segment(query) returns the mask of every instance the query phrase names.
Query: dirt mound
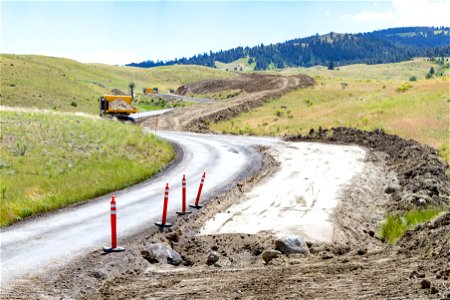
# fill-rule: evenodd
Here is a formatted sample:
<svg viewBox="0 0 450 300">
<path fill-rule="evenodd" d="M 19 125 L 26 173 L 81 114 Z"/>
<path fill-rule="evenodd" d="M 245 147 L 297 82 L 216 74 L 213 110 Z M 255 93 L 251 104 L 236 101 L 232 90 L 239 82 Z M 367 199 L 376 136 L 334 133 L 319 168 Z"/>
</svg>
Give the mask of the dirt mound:
<svg viewBox="0 0 450 300">
<path fill-rule="evenodd" d="M 206 94 L 229 90 L 240 90 L 248 93 L 252 93 L 261 91 L 278 89 L 282 88 L 282 82 L 279 80 L 280 76 L 259 74 L 250 74 L 246 75 L 242 75 L 236 78 L 230 79 L 212 79 L 191 83 L 192 84 L 183 85 L 176 90 L 176 93 L 181 95 L 192 94 Z"/>
<path fill-rule="evenodd" d="M 429 146 L 421 144 L 413 140 L 406 140 L 394 135 L 386 134 L 382 130 L 368 131 L 364 131 L 352 128 L 339 127 L 328 130 L 319 128 L 318 132 L 311 129 L 309 135 L 298 135 L 286 137 L 286 140 L 293 141 L 318 141 L 342 144 L 356 144 L 376 151 L 385 152 L 388 156 L 386 159 L 392 179 L 391 185 L 386 186 L 385 192 L 391 194 L 391 200 L 389 203 L 389 210 L 406 210 L 416 207 L 430 204 L 435 205 L 448 205 L 450 201 L 450 180 L 446 175 L 446 171 L 449 167 L 445 161 L 440 158 L 437 150 Z"/>
<path fill-rule="evenodd" d="M 122 99 L 119 99 L 109 102 L 109 109 L 116 110 L 130 110 L 134 108 L 128 103 Z"/>
<path fill-rule="evenodd" d="M 244 95 L 214 103 L 203 104 L 175 110 L 162 116 L 160 122 L 160 128 L 166 130 L 185 130 L 197 132 L 209 132 L 209 123 L 224 120 L 225 120 L 262 105 L 269 100 L 279 98 L 284 94 L 296 89 L 310 87 L 315 84 L 314 79 L 306 75 L 299 75 L 286 77 L 270 75 L 253 74 L 251 75 L 245 75 L 236 79 L 212 80 L 203 81 L 184 86 L 179 89 L 178 93 L 184 94 L 189 92 L 204 93 L 209 93 L 230 90 L 238 90 L 251 91 Z M 144 122 L 142 126 L 151 126 Z"/>
</svg>

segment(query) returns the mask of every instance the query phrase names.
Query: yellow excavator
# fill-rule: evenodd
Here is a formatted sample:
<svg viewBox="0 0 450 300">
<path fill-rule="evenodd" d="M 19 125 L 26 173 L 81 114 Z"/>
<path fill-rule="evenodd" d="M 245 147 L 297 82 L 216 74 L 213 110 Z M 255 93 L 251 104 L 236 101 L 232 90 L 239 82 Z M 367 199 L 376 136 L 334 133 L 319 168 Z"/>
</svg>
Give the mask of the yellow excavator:
<svg viewBox="0 0 450 300">
<path fill-rule="evenodd" d="M 99 98 L 100 106 L 100 116 L 115 118 L 122 120 L 134 121 L 134 119 L 130 118 L 130 114 L 137 113 L 137 108 L 132 106 L 133 97 L 130 96 L 118 95 L 104 95 Z"/>
</svg>

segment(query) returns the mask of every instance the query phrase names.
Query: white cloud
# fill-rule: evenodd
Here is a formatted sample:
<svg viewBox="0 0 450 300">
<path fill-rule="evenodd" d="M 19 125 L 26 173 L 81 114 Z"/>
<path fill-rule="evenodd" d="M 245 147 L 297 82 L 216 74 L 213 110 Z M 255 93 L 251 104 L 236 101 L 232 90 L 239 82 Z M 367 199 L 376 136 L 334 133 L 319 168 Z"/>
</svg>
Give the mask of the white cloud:
<svg viewBox="0 0 450 300">
<path fill-rule="evenodd" d="M 331 12 L 329 11 L 325 11 L 325 15 L 327 16 L 331 15 Z"/>
<path fill-rule="evenodd" d="M 350 19 L 359 22 L 389 22 L 399 26 L 446 26 L 450 25 L 450 18 L 448 14 L 450 10 L 450 0 L 392 0 L 392 10 L 380 12 L 378 11 L 364 11 L 354 15 L 345 14 L 341 16 L 342 21 Z"/>
</svg>

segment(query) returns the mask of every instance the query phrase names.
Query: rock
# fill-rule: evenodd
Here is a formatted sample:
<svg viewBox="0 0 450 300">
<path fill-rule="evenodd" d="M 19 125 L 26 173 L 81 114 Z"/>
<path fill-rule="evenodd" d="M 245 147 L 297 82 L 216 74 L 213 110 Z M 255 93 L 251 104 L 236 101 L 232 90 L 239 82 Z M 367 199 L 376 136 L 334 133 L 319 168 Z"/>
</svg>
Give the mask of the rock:
<svg viewBox="0 0 450 300">
<path fill-rule="evenodd" d="M 332 254 L 326 253 L 324 254 L 320 257 L 324 260 L 332 259 L 334 256 Z"/>
<path fill-rule="evenodd" d="M 411 278 L 424 278 L 425 276 L 425 274 L 417 272 L 416 270 L 415 270 L 411 272 L 410 277 Z"/>
<path fill-rule="evenodd" d="M 427 201 L 425 199 L 421 198 L 417 200 L 417 205 L 420 206 L 425 206 L 427 205 Z"/>
<path fill-rule="evenodd" d="M 433 294 L 437 294 L 439 292 L 437 288 L 433 286 L 432 288 L 431 286 L 430 293 Z"/>
<path fill-rule="evenodd" d="M 142 252 L 143 257 L 151 263 L 166 263 L 171 264 L 176 266 L 180 265 L 183 260 L 180 254 L 173 250 L 169 245 L 162 243 L 154 243 L 147 246 L 147 250 Z"/>
<path fill-rule="evenodd" d="M 299 253 L 308 254 L 310 253 L 307 245 L 304 240 L 297 236 L 288 236 L 283 238 L 276 240 L 275 242 L 276 250 L 280 251 L 284 254 L 288 254 Z"/>
<path fill-rule="evenodd" d="M 276 250 L 268 249 L 270 250 L 264 250 L 262 253 L 262 257 L 264 261 L 266 264 L 273 260 L 274 259 L 282 255 L 282 253 L 280 251 Z"/>
<path fill-rule="evenodd" d="M 219 254 L 217 252 L 213 251 L 211 251 L 208 255 L 207 260 L 207 264 L 210 265 L 211 265 L 215 263 L 219 260 Z"/>
<path fill-rule="evenodd" d="M 423 289 L 427 289 L 431 287 L 431 284 L 429 280 L 425 279 L 421 281 L 421 288 Z"/>
<path fill-rule="evenodd" d="M 357 252 L 358 255 L 365 255 L 367 253 L 367 249 L 359 249 Z"/>
<path fill-rule="evenodd" d="M 399 189 L 399 186 L 395 185 L 388 185 L 384 188 L 384 192 L 388 194 L 391 194 L 395 192 Z"/>
</svg>

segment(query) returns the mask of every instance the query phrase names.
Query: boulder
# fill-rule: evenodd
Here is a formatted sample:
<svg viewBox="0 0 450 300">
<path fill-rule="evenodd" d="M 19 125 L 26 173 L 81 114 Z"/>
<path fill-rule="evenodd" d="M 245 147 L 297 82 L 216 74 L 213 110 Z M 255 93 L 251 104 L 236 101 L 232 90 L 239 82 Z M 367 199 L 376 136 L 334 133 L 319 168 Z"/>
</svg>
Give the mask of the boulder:
<svg viewBox="0 0 450 300">
<path fill-rule="evenodd" d="M 284 254 L 292 254 L 297 253 L 308 254 L 310 253 L 307 245 L 303 239 L 297 236 L 289 236 L 281 238 L 275 241 L 276 250 L 280 251 Z"/>
<path fill-rule="evenodd" d="M 183 260 L 180 254 L 173 250 L 169 245 L 162 243 L 154 243 L 147 246 L 147 250 L 142 252 L 144 258 L 151 263 L 166 263 L 171 264 L 176 266 L 180 265 Z"/>
<path fill-rule="evenodd" d="M 219 259 L 219 254 L 217 252 L 213 251 L 211 251 L 208 255 L 207 260 L 207 264 L 210 265 L 215 264 Z"/>
<path fill-rule="evenodd" d="M 264 261 L 266 264 L 273 260 L 274 259 L 282 255 L 282 253 L 280 251 L 276 250 L 268 249 L 270 250 L 264 250 L 262 254 L 262 257 Z"/>
</svg>

